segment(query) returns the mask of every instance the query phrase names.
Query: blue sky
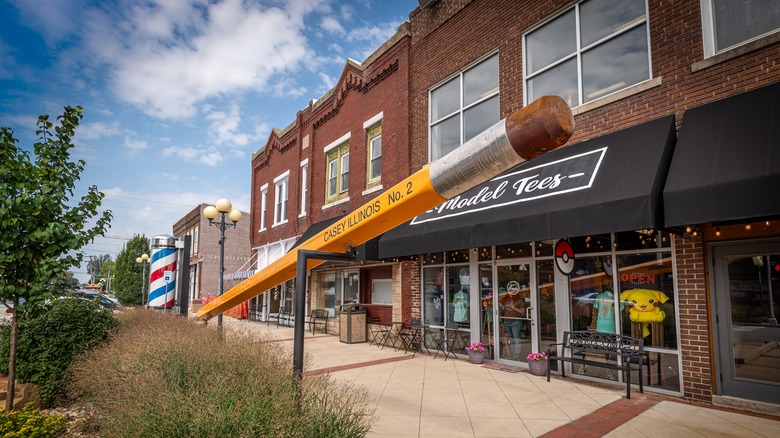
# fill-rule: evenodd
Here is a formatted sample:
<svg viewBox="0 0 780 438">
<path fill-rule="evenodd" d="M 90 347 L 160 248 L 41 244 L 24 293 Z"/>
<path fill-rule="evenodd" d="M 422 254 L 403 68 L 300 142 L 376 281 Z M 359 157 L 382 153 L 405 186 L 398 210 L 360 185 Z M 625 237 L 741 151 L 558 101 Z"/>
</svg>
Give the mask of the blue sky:
<svg viewBox="0 0 780 438">
<path fill-rule="evenodd" d="M 111 230 L 84 250 L 85 256 L 107 254 L 115 257 L 127 239 L 135 234 L 170 234 L 172 224 L 201 202 L 212 203 L 223 196 L 233 201 L 235 209 L 250 210 L 250 161 L 252 153 L 264 145 L 272 129 L 289 126 L 299 110 L 334 86 L 348 58 L 361 62 L 392 35 L 419 2 L 409 0 L 0 0 L 0 126 L 12 128 L 23 147 L 33 149 L 37 116 L 45 113 L 55 118 L 66 105 L 84 107 L 84 117 L 76 133 L 73 157 L 88 162 L 76 194 L 81 197 L 89 185 L 96 185 L 106 196 L 102 205 L 114 214 Z M 88 279 L 84 266 L 74 270 L 81 281 Z"/>
</svg>

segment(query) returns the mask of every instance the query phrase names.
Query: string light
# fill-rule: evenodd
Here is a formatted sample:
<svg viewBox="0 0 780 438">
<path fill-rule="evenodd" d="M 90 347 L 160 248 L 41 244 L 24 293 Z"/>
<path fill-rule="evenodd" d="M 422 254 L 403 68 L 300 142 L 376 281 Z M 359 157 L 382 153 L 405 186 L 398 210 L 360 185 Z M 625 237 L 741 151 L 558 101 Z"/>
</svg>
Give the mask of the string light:
<svg viewBox="0 0 780 438">
<path fill-rule="evenodd" d="M 751 224 L 749 224 L 749 223 L 745 225 L 745 230 L 749 231 L 749 229 L 750 231 L 752 227 Z"/>
<path fill-rule="evenodd" d="M 717 227 L 715 233 L 715 235 L 719 237 L 720 235 L 721 237 L 721 231 L 719 227 Z"/>
</svg>

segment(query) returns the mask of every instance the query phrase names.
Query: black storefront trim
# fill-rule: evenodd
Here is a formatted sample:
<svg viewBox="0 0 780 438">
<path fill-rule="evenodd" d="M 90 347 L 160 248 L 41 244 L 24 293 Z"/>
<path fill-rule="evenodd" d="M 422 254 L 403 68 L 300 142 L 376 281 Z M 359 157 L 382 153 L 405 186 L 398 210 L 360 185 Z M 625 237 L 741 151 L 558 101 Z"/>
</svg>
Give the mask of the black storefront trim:
<svg viewBox="0 0 780 438">
<path fill-rule="evenodd" d="M 383 258 L 398 257 L 440 251 L 648 228 L 661 228 L 663 215 L 660 197 L 675 141 L 675 116 L 671 115 L 597 138 L 552 151 L 439 206 L 384 234 L 379 243 L 379 256 Z"/>
<path fill-rule="evenodd" d="M 780 82 L 698 107 L 686 111 L 664 191 L 665 223 L 670 227 L 711 222 L 720 222 L 769 217 L 780 214 Z"/>
</svg>

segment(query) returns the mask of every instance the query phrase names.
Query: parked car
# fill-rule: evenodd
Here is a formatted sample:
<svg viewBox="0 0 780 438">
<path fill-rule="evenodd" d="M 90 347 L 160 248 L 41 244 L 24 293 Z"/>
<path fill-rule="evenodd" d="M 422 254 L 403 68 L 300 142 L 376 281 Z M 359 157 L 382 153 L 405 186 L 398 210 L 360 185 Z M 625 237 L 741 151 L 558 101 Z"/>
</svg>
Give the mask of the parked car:
<svg viewBox="0 0 780 438">
<path fill-rule="evenodd" d="M 82 299 L 93 300 L 98 300 L 100 305 L 105 308 L 117 309 L 123 307 L 116 300 L 112 299 L 105 295 L 101 293 L 94 290 L 88 289 L 78 289 L 72 293 L 74 296 Z"/>
</svg>

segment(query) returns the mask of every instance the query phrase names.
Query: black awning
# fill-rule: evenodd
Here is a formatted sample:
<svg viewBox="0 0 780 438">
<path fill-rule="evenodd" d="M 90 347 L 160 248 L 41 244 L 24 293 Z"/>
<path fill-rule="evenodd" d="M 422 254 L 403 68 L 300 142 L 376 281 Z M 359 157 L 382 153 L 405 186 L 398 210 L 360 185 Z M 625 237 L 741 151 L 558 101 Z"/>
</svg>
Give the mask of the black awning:
<svg viewBox="0 0 780 438">
<path fill-rule="evenodd" d="M 290 249 L 291 250 L 295 248 L 315 235 L 323 231 L 346 215 L 338 215 L 340 216 L 314 223 L 306 230 Z M 360 245 L 356 249 L 356 260 L 361 261 L 378 260 L 378 243 L 381 236 L 378 236 Z"/>
<path fill-rule="evenodd" d="M 692 224 L 766 217 L 780 214 L 780 82 L 692 109 L 686 111 L 664 191 L 665 224 L 670 227 Z"/>
<path fill-rule="evenodd" d="M 447 202 L 384 234 L 379 244 L 379 256 L 383 258 L 404 256 L 440 251 L 657 227 L 662 226 L 661 194 L 675 139 L 674 115 L 659 119 L 549 152 Z"/>
</svg>

